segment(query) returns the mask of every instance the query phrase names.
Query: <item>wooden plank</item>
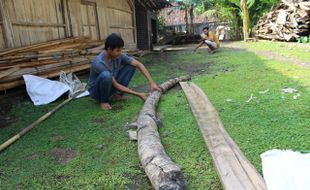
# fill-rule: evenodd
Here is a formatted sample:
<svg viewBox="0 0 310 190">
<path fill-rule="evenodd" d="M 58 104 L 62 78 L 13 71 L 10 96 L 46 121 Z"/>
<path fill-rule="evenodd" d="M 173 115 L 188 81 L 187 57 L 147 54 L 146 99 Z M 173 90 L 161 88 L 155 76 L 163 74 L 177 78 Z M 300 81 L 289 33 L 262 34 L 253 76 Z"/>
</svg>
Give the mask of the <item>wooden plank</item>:
<svg viewBox="0 0 310 190">
<path fill-rule="evenodd" d="M 82 42 L 87 38 L 67 38 L 69 39 L 57 40 L 46 42 L 35 44 L 30 46 L 17 48 L 9 49 L 5 51 L 0 52 L 0 56 L 10 55 L 12 54 L 24 52 L 28 52 L 32 51 L 37 50 L 40 48 L 49 48 L 52 46 L 59 45 L 67 43 L 75 43 Z"/>
<path fill-rule="evenodd" d="M 49 23 L 37 23 L 31 22 L 19 21 L 18 21 L 11 22 L 12 26 L 14 25 L 21 26 L 26 26 L 41 27 L 63 27 L 67 26 L 65 24 Z M 3 22 L 0 22 L 0 24 L 3 24 Z"/>
<path fill-rule="evenodd" d="M 63 21 L 65 24 L 65 34 L 67 38 L 72 36 L 72 32 L 71 23 L 69 17 L 70 19 L 70 15 L 68 7 L 68 0 L 62 0 L 61 3 L 63 15 Z"/>
<path fill-rule="evenodd" d="M 13 29 L 11 21 L 5 5 L 5 0 L 1 0 L 0 3 L 0 12 L 3 24 L 2 23 L 3 30 L 6 46 L 8 48 L 13 48 L 14 46 L 14 42 Z"/>
<path fill-rule="evenodd" d="M 199 126 L 201 132 L 210 152 L 224 187 L 227 190 L 265 190 L 267 189 L 264 181 L 255 168 L 246 158 L 242 153 L 238 147 L 229 136 L 225 130 L 217 112 L 207 97 L 199 87 L 192 83 L 180 83 L 190 104 L 193 113 Z"/>
<path fill-rule="evenodd" d="M 15 81 L 14 81 L 6 83 L 0 83 L 0 91 L 4 91 L 7 90 L 20 86 L 24 84 L 24 81 L 22 80 L 17 80 Z M 90 68 L 90 64 L 85 64 L 81 65 L 73 66 L 72 67 L 60 69 L 63 71 L 67 73 L 72 72 L 76 72 L 80 71 L 87 70 Z M 56 71 L 51 71 L 48 73 L 47 73 L 36 75 L 44 78 L 49 78 L 58 77 L 59 75 L 59 71 L 61 70 L 54 70 Z"/>
<path fill-rule="evenodd" d="M 9 75 L 17 71 L 18 70 L 20 69 L 17 67 L 13 67 L 13 68 L 0 72 L 0 79 Z"/>
<path fill-rule="evenodd" d="M 4 35 L 2 31 L 2 26 L 0 26 L 0 49 L 4 49 L 6 47 L 5 42 Z"/>
<path fill-rule="evenodd" d="M 0 80 L 2 83 L 5 82 L 9 82 L 22 78 L 23 75 L 28 74 L 37 75 L 43 73 L 52 72 L 50 71 L 56 70 L 60 71 L 63 69 L 69 68 L 74 66 L 86 64 L 88 64 L 91 62 L 86 58 L 75 58 L 77 59 L 61 62 L 53 64 L 49 64 L 35 67 L 30 68 L 26 68 L 20 69 L 12 74 L 3 78 Z"/>
</svg>

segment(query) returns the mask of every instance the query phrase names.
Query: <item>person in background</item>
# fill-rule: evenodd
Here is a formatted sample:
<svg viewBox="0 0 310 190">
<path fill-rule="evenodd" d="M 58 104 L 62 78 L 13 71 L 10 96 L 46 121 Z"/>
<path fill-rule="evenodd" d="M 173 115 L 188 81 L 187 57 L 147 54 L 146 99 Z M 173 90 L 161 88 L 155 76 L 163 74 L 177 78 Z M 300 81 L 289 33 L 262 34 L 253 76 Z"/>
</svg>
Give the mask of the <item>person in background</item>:
<svg viewBox="0 0 310 190">
<path fill-rule="evenodd" d="M 209 50 L 210 53 L 214 53 L 215 50 L 219 48 L 220 48 L 220 43 L 218 37 L 213 32 L 209 31 L 209 29 L 208 27 L 204 27 L 203 30 L 203 35 L 202 40 L 199 44 L 194 50 L 193 52 L 196 52 L 197 49 L 204 45 L 204 44 L 208 46 Z"/>
</svg>

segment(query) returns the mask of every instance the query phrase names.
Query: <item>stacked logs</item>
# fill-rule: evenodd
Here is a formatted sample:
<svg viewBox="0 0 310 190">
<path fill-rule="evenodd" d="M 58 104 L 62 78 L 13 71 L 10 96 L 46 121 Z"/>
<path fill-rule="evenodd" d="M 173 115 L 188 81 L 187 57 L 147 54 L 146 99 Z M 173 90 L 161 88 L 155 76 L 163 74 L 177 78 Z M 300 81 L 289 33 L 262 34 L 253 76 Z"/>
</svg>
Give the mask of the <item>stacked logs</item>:
<svg viewBox="0 0 310 190">
<path fill-rule="evenodd" d="M 298 38 L 302 36 L 309 36 L 310 32 L 310 0 L 281 0 L 282 2 L 278 5 L 273 7 L 271 11 L 266 15 L 261 18 L 258 23 L 256 29 L 256 36 L 260 38 L 272 40 L 289 41 L 294 41 Z"/>
</svg>

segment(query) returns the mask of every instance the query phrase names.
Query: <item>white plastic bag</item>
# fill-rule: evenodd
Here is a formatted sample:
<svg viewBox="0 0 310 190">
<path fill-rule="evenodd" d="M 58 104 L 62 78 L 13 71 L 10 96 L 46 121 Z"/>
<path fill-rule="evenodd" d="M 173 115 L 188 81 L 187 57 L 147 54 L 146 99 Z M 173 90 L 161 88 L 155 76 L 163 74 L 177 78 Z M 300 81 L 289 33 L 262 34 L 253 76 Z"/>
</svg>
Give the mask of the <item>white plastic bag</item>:
<svg viewBox="0 0 310 190">
<path fill-rule="evenodd" d="M 268 190 L 310 190 L 310 154 L 303 154 L 298 152 L 294 152 L 290 150 L 278 150 L 274 149 L 261 154 L 263 170 L 263 175 L 267 185 Z"/>
</svg>

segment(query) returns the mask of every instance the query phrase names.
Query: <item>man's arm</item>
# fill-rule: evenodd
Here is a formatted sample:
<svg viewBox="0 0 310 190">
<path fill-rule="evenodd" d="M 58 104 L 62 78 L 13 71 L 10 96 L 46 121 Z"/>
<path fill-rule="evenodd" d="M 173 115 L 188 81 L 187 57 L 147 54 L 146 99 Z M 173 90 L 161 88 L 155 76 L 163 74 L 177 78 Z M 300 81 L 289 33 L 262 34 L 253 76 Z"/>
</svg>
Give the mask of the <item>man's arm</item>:
<svg viewBox="0 0 310 190">
<path fill-rule="evenodd" d="M 193 51 L 194 52 L 196 52 L 197 49 L 201 47 L 204 43 L 204 40 L 202 40 L 199 44 Z"/>
<path fill-rule="evenodd" d="M 133 59 L 131 63 L 134 66 L 138 68 L 147 79 L 149 82 L 151 91 L 155 91 L 156 90 L 161 91 L 161 90 L 156 84 L 152 78 L 148 71 L 143 64 L 135 59 Z"/>
<path fill-rule="evenodd" d="M 145 93 L 140 93 L 130 89 L 120 84 L 116 81 L 114 77 L 112 77 L 112 85 L 118 90 L 124 93 L 126 93 L 131 94 L 137 96 L 143 100 L 145 101 L 147 97 L 147 94 Z"/>
</svg>

